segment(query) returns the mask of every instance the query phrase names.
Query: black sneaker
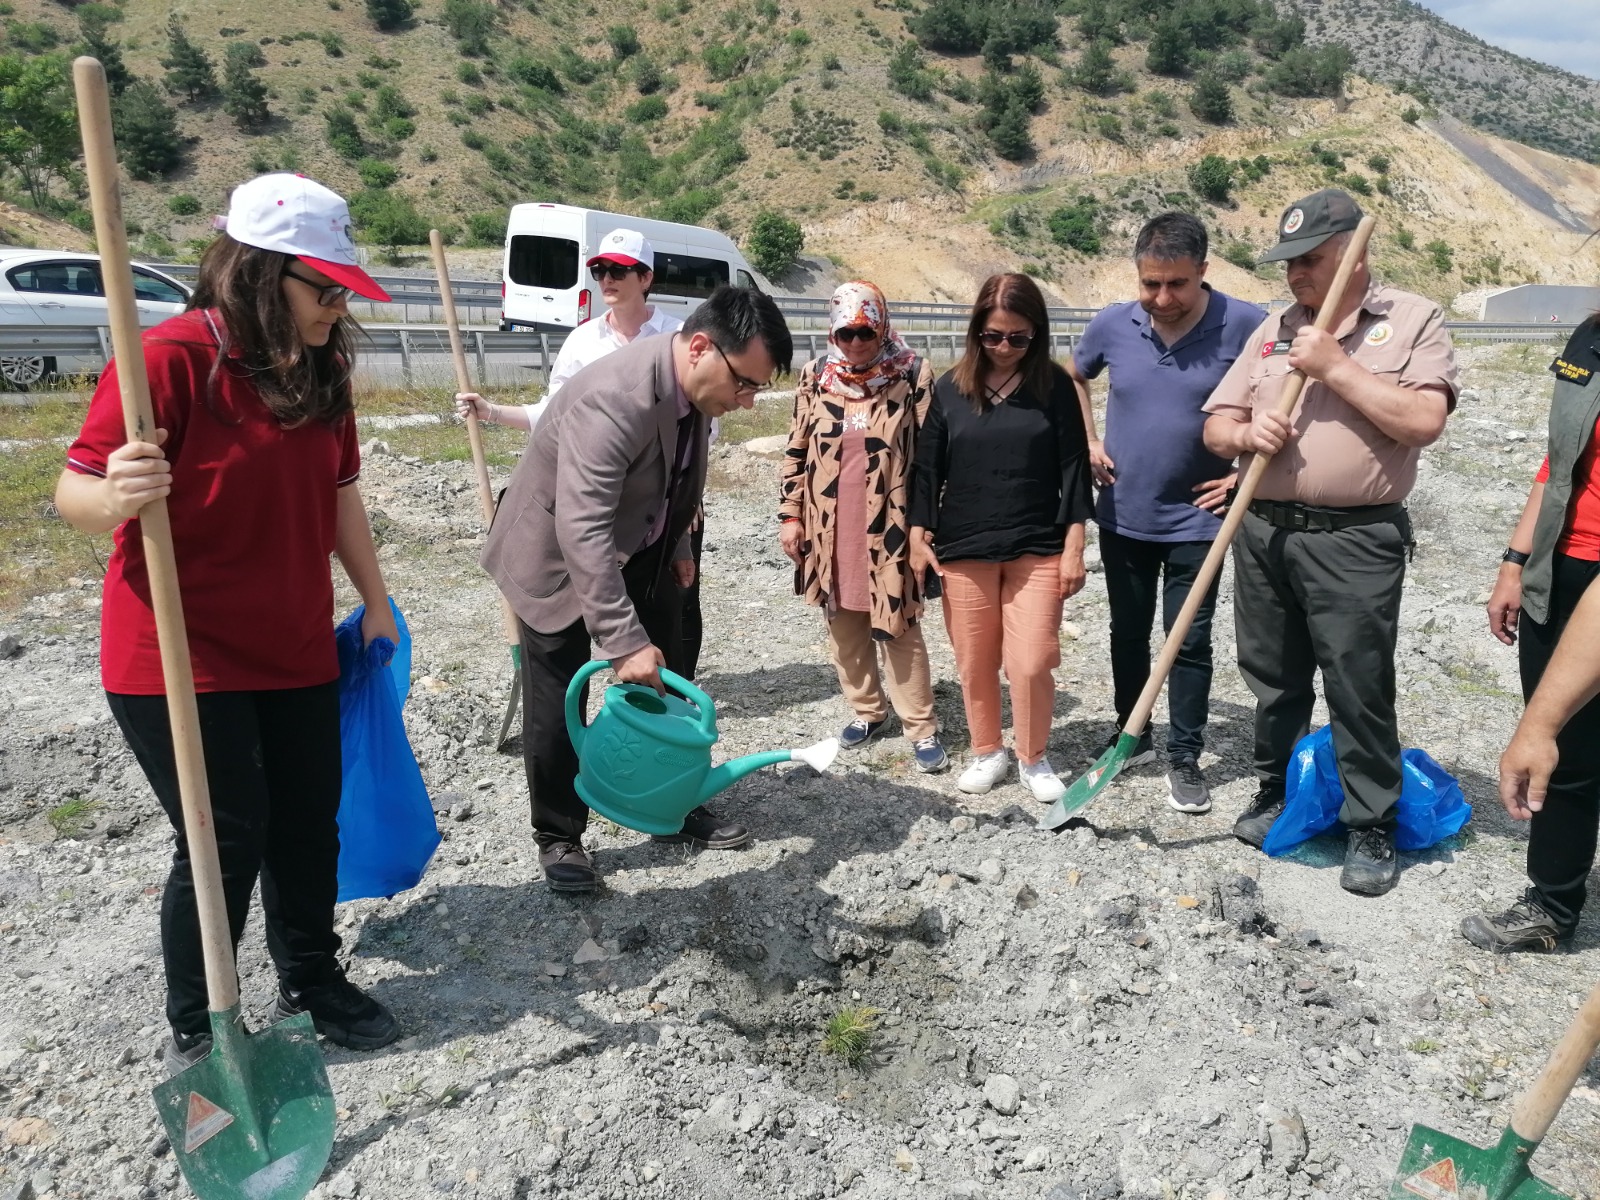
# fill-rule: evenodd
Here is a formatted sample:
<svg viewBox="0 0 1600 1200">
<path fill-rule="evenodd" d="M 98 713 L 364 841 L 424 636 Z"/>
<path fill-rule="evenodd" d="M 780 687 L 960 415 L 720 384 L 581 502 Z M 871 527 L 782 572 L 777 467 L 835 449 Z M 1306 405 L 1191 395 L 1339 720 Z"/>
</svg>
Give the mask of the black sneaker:
<svg viewBox="0 0 1600 1200">
<path fill-rule="evenodd" d="M 1147 727 L 1140 735 L 1135 750 L 1123 764 L 1123 770 L 1144 766 L 1154 762 L 1156 758 L 1151 730 Z M 1092 764 L 1109 751 L 1115 747 L 1122 736 L 1122 729 L 1113 732 L 1098 752 L 1085 757 L 1085 761 Z"/>
<path fill-rule="evenodd" d="M 1193 815 L 1207 813 L 1212 807 L 1211 795 L 1195 759 L 1186 756 L 1173 761 L 1167 775 L 1170 806 L 1178 812 Z"/>
<path fill-rule="evenodd" d="M 169 1076 L 174 1076 L 208 1056 L 213 1046 L 212 1034 L 182 1035 L 174 1032 L 163 1051 L 163 1064 Z"/>
<path fill-rule="evenodd" d="M 1571 940 L 1574 932 L 1570 929 L 1563 931 L 1554 918 L 1537 902 L 1526 896 L 1504 911 L 1495 914 L 1473 913 L 1462 920 L 1460 930 L 1465 939 L 1479 948 L 1499 953 L 1536 949 L 1550 951 Z"/>
<path fill-rule="evenodd" d="M 399 1035 L 399 1027 L 389 1010 L 346 979 L 341 970 L 327 983 L 296 990 L 281 983 L 273 1020 L 280 1020 L 309 1011 L 317 1032 L 335 1044 L 354 1050 L 373 1050 L 393 1042 Z"/>
<path fill-rule="evenodd" d="M 1285 798 L 1283 792 L 1275 787 L 1262 784 L 1250 806 L 1236 821 L 1233 827 L 1234 836 L 1240 840 L 1259 849 L 1263 844 L 1272 826 L 1285 807 Z"/>
<path fill-rule="evenodd" d="M 1340 880 L 1341 887 L 1350 892 L 1361 895 L 1380 896 L 1391 890 L 1398 880 L 1399 868 L 1392 830 L 1384 825 L 1349 830 L 1346 857 Z"/>
<path fill-rule="evenodd" d="M 652 841 L 667 844 L 688 844 L 704 849 L 730 849 L 742 846 L 750 841 L 750 834 L 745 826 L 729 821 L 723 821 L 702 804 L 687 813 L 683 827 L 678 833 L 667 835 L 652 835 Z"/>
</svg>

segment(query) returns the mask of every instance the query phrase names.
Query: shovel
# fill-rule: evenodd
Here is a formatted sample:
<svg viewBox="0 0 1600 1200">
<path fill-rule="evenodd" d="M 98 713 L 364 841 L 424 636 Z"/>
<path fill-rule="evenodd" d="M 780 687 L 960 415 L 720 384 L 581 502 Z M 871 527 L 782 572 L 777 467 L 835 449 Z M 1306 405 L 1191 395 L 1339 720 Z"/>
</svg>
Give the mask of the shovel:
<svg viewBox="0 0 1600 1200">
<path fill-rule="evenodd" d="M 438 230 L 430 230 L 430 243 L 452 355 L 458 391 L 473 391 L 467 367 L 442 239 Z M 520 665 L 521 661 L 520 633 L 516 614 L 502 594 L 502 613 L 506 637 L 513 666 L 513 676 L 506 707 L 495 746 L 497 750 L 506 743 L 518 708 L 521 689 Z M 476 412 L 472 410 L 465 418 L 473 461 L 479 498 L 486 531 L 494 520 L 495 508 L 489 481 L 480 427 Z"/>
<path fill-rule="evenodd" d="M 1531 1174 L 1528 1163 L 1600 1041 L 1600 986 L 1596 984 L 1533 1085 L 1519 1101 L 1497 1145 L 1487 1150 L 1422 1125 L 1414 1125 L 1401 1158 L 1398 1174 L 1389 1194 L 1391 1200 L 1530 1200 L 1568 1200 L 1566 1193 L 1559 1192 Z"/>
<path fill-rule="evenodd" d="M 1115 743 L 1057 800 L 1038 822 L 1038 829 L 1058 830 L 1110 785 L 1133 753 L 1195 616 L 1220 570 L 1224 558 L 1272 456 L 1256 452 L 1244 476 L 1216 538 L 1167 637 L 1148 680 Z M 1336 314 L 1351 276 L 1370 239 L 1376 220 L 1366 215 L 1351 236 L 1313 327 L 1327 332 Z M 1305 383 L 1304 374 L 1294 370 L 1286 380 L 1277 411 L 1287 417 L 1292 415 Z"/>
<path fill-rule="evenodd" d="M 209 1056 L 154 1089 L 154 1097 L 182 1173 L 200 1200 L 300 1200 L 316 1184 L 332 1149 L 335 1118 L 333 1097 L 309 1013 L 251 1035 L 243 1025 L 202 748 L 187 638 L 166 502 L 159 498 L 144 506 L 138 517 L 155 615 L 203 948 L 213 1042 Z M 154 441 L 154 426 L 121 205 L 105 75 L 99 60 L 82 56 L 74 62 L 74 79 L 87 175 L 128 440 Z"/>
</svg>

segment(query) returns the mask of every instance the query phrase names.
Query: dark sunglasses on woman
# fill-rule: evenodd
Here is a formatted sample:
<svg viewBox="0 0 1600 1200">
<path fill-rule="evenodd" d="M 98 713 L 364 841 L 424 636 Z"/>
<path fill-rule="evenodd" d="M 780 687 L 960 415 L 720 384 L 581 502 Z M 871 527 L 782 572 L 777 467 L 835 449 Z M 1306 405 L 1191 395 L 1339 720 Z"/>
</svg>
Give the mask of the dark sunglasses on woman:
<svg viewBox="0 0 1600 1200">
<path fill-rule="evenodd" d="M 295 273 L 292 268 L 286 266 L 282 274 L 318 291 L 318 302 L 321 307 L 330 307 L 348 298 L 353 294 L 352 289 L 338 284 L 326 285 Z"/>
<path fill-rule="evenodd" d="M 834 332 L 833 336 L 836 342 L 842 345 L 857 341 L 867 342 L 876 339 L 878 335 L 876 329 L 869 327 L 844 327 Z"/>
<path fill-rule="evenodd" d="M 1006 333 L 990 330 L 985 330 L 979 334 L 980 343 L 987 348 L 997 348 L 1004 342 L 1014 348 L 1021 349 L 1027 348 L 1031 343 L 1034 337 L 1032 333 L 1016 332 Z"/>
<path fill-rule="evenodd" d="M 639 266 L 632 266 L 614 263 L 597 263 L 589 268 L 591 276 L 594 281 L 599 282 L 607 278 L 613 281 L 621 281 L 630 274 L 640 271 Z"/>
</svg>

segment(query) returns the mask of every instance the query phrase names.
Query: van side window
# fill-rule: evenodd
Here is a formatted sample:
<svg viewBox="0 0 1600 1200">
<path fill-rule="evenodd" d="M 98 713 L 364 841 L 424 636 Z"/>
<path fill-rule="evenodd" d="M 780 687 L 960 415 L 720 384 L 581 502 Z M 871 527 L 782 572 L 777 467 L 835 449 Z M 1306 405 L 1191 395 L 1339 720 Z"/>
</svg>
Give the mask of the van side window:
<svg viewBox="0 0 1600 1200">
<path fill-rule="evenodd" d="M 736 269 L 736 282 L 738 287 L 760 291 L 759 286 L 751 274 L 743 269 Z"/>
<path fill-rule="evenodd" d="M 716 288 L 729 283 L 729 265 L 723 260 L 657 251 L 655 255 L 654 278 L 651 289 L 653 294 L 701 298 L 708 297 Z"/>
<path fill-rule="evenodd" d="M 509 258 L 509 274 L 513 283 L 523 286 L 563 291 L 573 287 L 578 283 L 579 246 L 577 241 L 560 237 L 536 235 L 517 235 L 512 237 Z"/>
</svg>

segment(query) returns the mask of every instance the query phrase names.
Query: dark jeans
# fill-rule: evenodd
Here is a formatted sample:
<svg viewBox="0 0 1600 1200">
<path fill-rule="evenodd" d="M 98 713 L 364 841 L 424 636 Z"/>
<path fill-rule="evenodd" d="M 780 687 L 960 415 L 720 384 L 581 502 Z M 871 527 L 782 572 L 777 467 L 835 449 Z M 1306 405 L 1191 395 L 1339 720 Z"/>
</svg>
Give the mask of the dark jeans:
<svg viewBox="0 0 1600 1200">
<path fill-rule="evenodd" d="M 1600 830 L 1600 698 L 1581 708 L 1557 735 L 1559 762 L 1551 778 L 1545 806 L 1531 818 L 1527 859 L 1530 897 L 1544 907 L 1565 932 L 1576 925 L 1586 899 L 1586 883 L 1596 857 L 1597 834 Z M 1557 555 L 1547 622 L 1541 625 L 1523 614 L 1519 628 L 1519 662 L 1525 699 L 1535 691 L 1572 612 L 1586 590 L 1600 574 L 1600 563 Z"/>
<path fill-rule="evenodd" d="M 243 931 L 253 888 L 259 874 L 267 945 L 282 982 L 295 989 L 326 982 L 336 970 L 340 940 L 334 931 L 339 842 L 336 818 L 341 794 L 341 748 L 337 681 L 314 687 L 276 691 L 201 693 L 196 699 L 229 925 L 235 947 Z M 165 697 L 107 694 L 111 711 L 177 834 L 174 858 L 162 899 L 161 926 L 167 989 L 167 1016 L 174 1032 L 187 1037 L 209 1031 L 208 1000 L 192 873 Z"/>
<path fill-rule="evenodd" d="M 541 633 L 520 622 L 523 682 L 523 751 L 535 839 L 541 849 L 557 842 L 578 842 L 587 826 L 589 811 L 573 787 L 579 764 L 565 723 L 565 696 L 569 683 L 591 656 L 591 638 L 582 618 L 556 633 Z M 660 554 L 647 551 L 636 555 L 622 570 L 628 594 L 652 643 L 663 652 L 669 669 L 686 676 L 681 628 L 682 593 L 668 572 L 660 572 Z"/>
<path fill-rule="evenodd" d="M 696 677 L 703 636 L 700 602 L 701 580 L 701 565 L 704 535 L 704 515 L 691 536 L 692 553 L 696 568 L 694 582 L 689 588 L 682 590 L 681 636 L 683 669 L 678 672 L 685 678 L 692 680 Z"/>
<path fill-rule="evenodd" d="M 1400 605 L 1410 533 L 1406 517 L 1330 531 L 1298 532 L 1276 528 L 1251 512 L 1245 516 L 1234 543 L 1236 632 L 1240 670 L 1256 698 L 1255 769 L 1265 787 L 1283 788 L 1294 744 L 1307 733 L 1315 699 L 1314 676 L 1320 667 L 1332 728 L 1332 739 L 1345 799 L 1339 818 L 1350 828 L 1390 823 L 1401 790 L 1402 764 L 1395 709 L 1395 655 Z"/>
<path fill-rule="evenodd" d="M 1149 679 L 1151 659 L 1150 643 L 1159 586 L 1162 606 L 1164 631 L 1169 632 L 1190 591 L 1212 543 L 1201 541 L 1161 543 L 1126 537 L 1102 528 L 1099 541 L 1110 608 L 1110 643 L 1115 705 L 1119 727 L 1124 725 Z M 1166 747 L 1170 759 L 1198 758 L 1203 748 L 1213 670 L 1211 627 L 1217 596 L 1216 580 L 1183 642 L 1168 679 L 1169 730 Z"/>
</svg>

